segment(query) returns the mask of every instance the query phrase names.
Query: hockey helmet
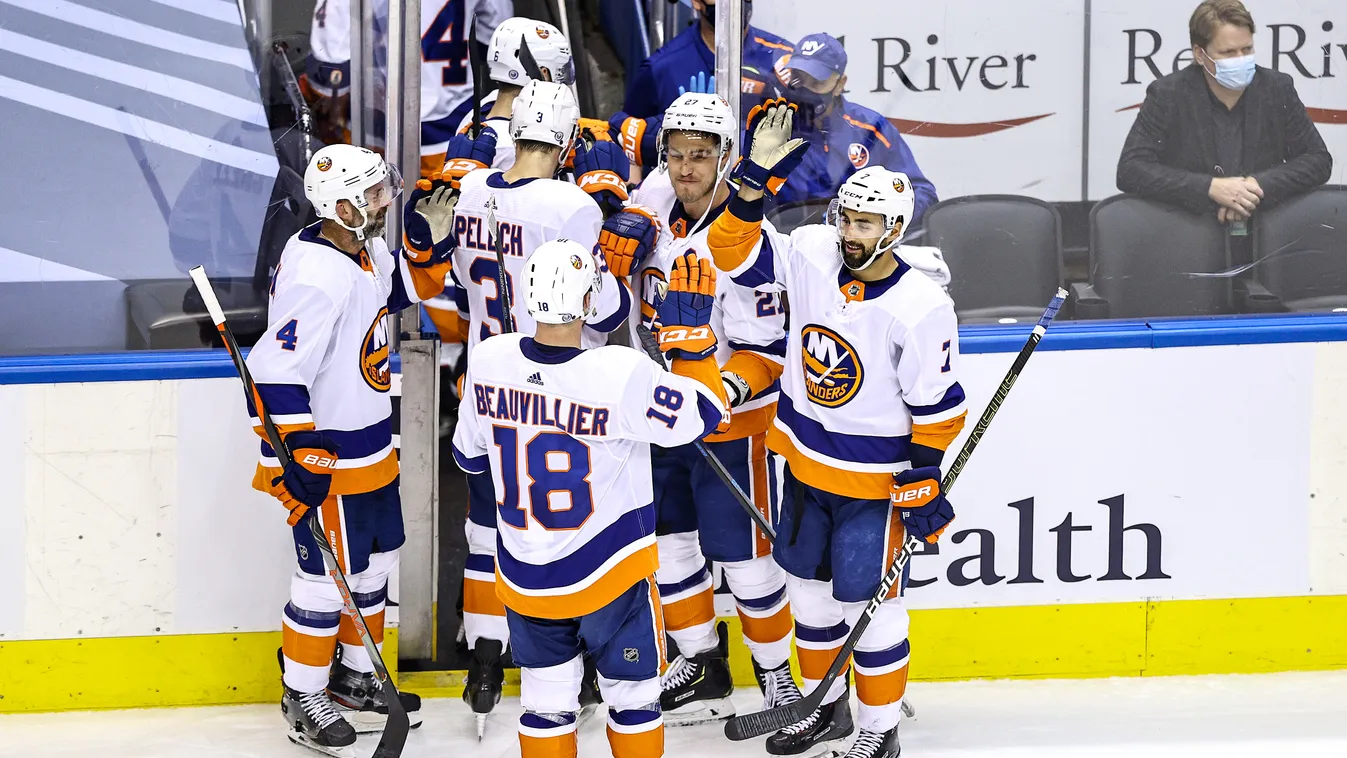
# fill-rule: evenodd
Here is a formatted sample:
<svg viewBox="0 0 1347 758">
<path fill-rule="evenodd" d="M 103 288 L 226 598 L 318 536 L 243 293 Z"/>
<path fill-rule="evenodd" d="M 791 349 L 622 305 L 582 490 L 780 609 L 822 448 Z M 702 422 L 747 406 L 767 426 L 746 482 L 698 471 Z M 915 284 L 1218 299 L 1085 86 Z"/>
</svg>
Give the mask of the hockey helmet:
<svg viewBox="0 0 1347 758">
<path fill-rule="evenodd" d="M 381 156 L 366 148 L 343 144 L 334 144 L 318 150 L 312 157 L 304 175 L 305 194 L 319 218 L 332 220 L 355 234 L 363 241 L 365 227 L 371 215 L 390 205 L 402 190 L 402 179 L 396 167 L 387 163 Z M 358 226 L 349 226 L 338 216 L 337 205 L 342 200 L 346 200 L 362 214 L 362 220 Z"/>
<path fill-rule="evenodd" d="M 487 57 L 490 78 L 498 83 L 522 86 L 531 79 L 521 59 L 521 49 L 525 44 L 541 72 L 547 74 L 552 82 L 568 85 L 575 83 L 574 65 L 569 42 L 559 29 L 549 23 L 521 17 L 512 17 L 500 23 L 493 34 L 488 46 Z"/>
<path fill-rule="evenodd" d="M 739 129 L 729 104 L 722 96 L 712 93 L 689 93 L 680 96 L 666 109 L 657 139 L 659 168 L 667 168 L 667 146 L 670 133 L 678 131 L 700 132 L 718 136 L 720 144 L 720 154 L 722 158 L 731 152 Z"/>
<path fill-rule="evenodd" d="M 828 213 L 828 220 L 841 231 L 842 209 L 863 213 L 878 214 L 883 219 L 884 229 L 878 238 L 881 242 L 897 228 L 899 232 L 888 244 L 877 244 L 873 254 L 858 270 L 868 267 L 879 255 L 896 247 L 900 241 L 915 210 L 914 195 L 909 178 L 905 173 L 892 171 L 881 166 L 871 166 L 856 172 L 839 189 L 837 198 L 832 201 Z"/>
<path fill-rule="evenodd" d="M 528 312 L 535 322 L 549 324 L 565 324 L 581 319 L 592 319 L 597 313 L 597 296 L 603 285 L 595 256 L 580 243 L 563 238 L 546 242 L 540 245 L 525 262 L 524 281 L 525 304 Z M 594 296 L 586 306 L 586 299 L 592 292 Z"/>
<path fill-rule="evenodd" d="M 559 83 L 540 81 L 530 81 L 525 86 L 514 103 L 510 129 L 514 141 L 529 140 L 562 148 L 563 162 L 577 134 L 579 110 L 574 94 L 568 87 Z"/>
</svg>

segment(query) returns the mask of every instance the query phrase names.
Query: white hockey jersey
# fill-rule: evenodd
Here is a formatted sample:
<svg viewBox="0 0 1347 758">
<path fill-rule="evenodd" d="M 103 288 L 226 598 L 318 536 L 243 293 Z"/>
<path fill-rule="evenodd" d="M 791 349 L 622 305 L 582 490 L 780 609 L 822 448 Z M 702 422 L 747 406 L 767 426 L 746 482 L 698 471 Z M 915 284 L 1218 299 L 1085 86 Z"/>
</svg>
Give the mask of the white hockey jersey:
<svg viewBox="0 0 1347 758">
<path fill-rule="evenodd" d="M 506 264 L 510 303 L 516 331 L 531 335 L 536 329 L 523 301 L 523 288 L 515 282 L 523 273 L 526 260 L 542 243 L 561 238 L 571 239 L 588 249 L 594 249 L 602 223 L 602 212 L 588 194 L 571 183 L 548 179 L 524 179 L 511 184 L 505 180 L 502 171 L 482 169 L 470 172 L 462 180 L 460 198 L 455 209 L 455 233 L 458 245 L 454 255 L 453 278 L 461 318 L 468 321 L 468 355 L 485 337 L 502 333 L 503 314 L 497 286 L 498 263 L 487 232 L 487 202 L 496 201 L 495 219 L 502 226 L 502 251 Z M 625 282 L 619 282 L 600 260 L 602 283 L 596 318 L 586 323 L 583 339 L 586 348 L 606 344 L 606 335 L 622 325 L 631 307 L 631 295 Z"/>
<path fill-rule="evenodd" d="M 330 490 L 333 495 L 370 492 L 389 483 L 398 475 L 397 460 L 392 441 L 390 389 L 391 369 L 388 316 L 438 292 L 449 264 L 423 268 L 407 266 L 401 255 L 392 255 L 381 237 L 369 239 L 362 253 L 352 257 L 321 236 L 321 220 L 299 232 L 287 242 L 272 280 L 267 330 L 248 354 L 247 362 L 263 404 L 283 436 L 293 431 L 316 429 L 330 436 L 340 447 Z M 271 493 L 270 481 L 282 471 L 250 402 L 254 428 L 264 438 L 253 487 Z"/>
<path fill-rule="evenodd" d="M 652 577 L 658 565 L 649 447 L 653 444 L 668 448 L 689 443 L 716 428 L 726 409 L 701 382 L 666 371 L 641 352 L 618 345 L 585 350 L 541 346 L 520 333 L 483 340 L 472 355 L 452 447 L 455 460 L 469 474 L 490 470 L 498 505 L 497 593 L 506 606 L 523 615 L 542 618 L 574 618 L 599 610 L 643 578 Z"/>
<path fill-rule="evenodd" d="M 469 20 L 476 24 L 479 44 L 486 46 L 499 23 L 514 15 L 513 0 L 421 0 L 421 155 L 441 155 L 456 132 L 463 113 L 470 109 L 473 83 L 469 52 Z M 350 0 L 320 0 L 315 8 L 310 41 L 314 60 L 331 67 L 345 67 L 344 80 L 349 84 L 350 38 Z M 375 0 L 375 57 L 381 80 L 386 78 L 387 0 Z M 311 84 L 324 94 L 341 93 L 331 82 L 315 81 L 311 75 Z"/>
<path fill-rule="evenodd" d="M 861 282 L 852 278 L 842 263 L 837 229 L 823 225 L 803 226 L 787 237 L 737 216 L 735 210 L 752 217 L 752 211 L 734 204 L 715 223 L 709 238 L 721 263 L 743 261 L 727 273 L 743 286 L 784 290 L 789 294 L 790 328 L 781 398 L 766 444 L 787 460 L 793 474 L 802 482 L 828 492 L 860 499 L 887 499 L 893 473 L 910 467 L 909 457 L 913 444 L 944 451 L 961 429 L 966 415 L 964 391 L 959 384 L 958 328 L 952 302 L 938 285 L 900 260 L 896 272 L 881 282 Z"/>
<path fill-rule="evenodd" d="M 640 344 L 635 332 L 637 322 L 649 329 L 654 321 L 658 285 L 667 281 L 675 260 L 690 251 L 704 258 L 712 258 L 706 239 L 712 223 L 725 209 L 725 204 L 713 209 L 698 227 L 699 218 L 689 217 L 674 193 L 666 170 L 656 172 L 647 177 L 633 195 L 632 201 L 652 209 L 665 222 L 655 251 L 642 262 L 634 283 L 640 294 L 636 301 L 639 317 L 631 320 L 633 344 Z M 785 312 L 775 288 L 752 288 L 736 284 L 728 275 L 717 278 L 717 290 L 710 325 L 718 340 L 716 359 L 720 365 L 727 366 L 736 353 L 747 352 L 773 366 L 772 373 L 779 376 L 786 354 Z M 774 413 L 779 391 L 779 381 L 770 381 L 764 389 L 733 410 L 732 426 L 727 430 L 712 437 L 713 441 L 733 440 L 765 432 Z M 775 231 L 769 222 L 764 221 L 764 229 Z"/>
</svg>

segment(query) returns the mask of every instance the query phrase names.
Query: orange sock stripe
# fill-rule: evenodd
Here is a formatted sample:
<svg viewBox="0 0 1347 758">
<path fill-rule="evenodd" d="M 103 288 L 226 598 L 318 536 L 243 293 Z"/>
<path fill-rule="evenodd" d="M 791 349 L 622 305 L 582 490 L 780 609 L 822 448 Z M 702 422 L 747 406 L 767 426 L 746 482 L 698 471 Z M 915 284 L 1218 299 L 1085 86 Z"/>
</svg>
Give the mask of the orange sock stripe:
<svg viewBox="0 0 1347 758">
<path fill-rule="evenodd" d="M 301 633 L 283 624 L 282 650 L 285 657 L 303 665 L 321 667 L 331 665 L 337 641 L 336 635 L 319 637 Z"/>
<path fill-rule="evenodd" d="M 768 453 L 765 442 L 766 434 L 755 434 L 750 440 L 750 470 L 752 478 L 751 489 L 752 504 L 764 517 L 769 524 L 773 522 L 769 493 L 768 474 Z M 772 554 L 772 544 L 758 526 L 751 527 L 754 540 L 754 555 L 759 558 Z"/>
<path fill-rule="evenodd" d="M 463 609 L 465 613 L 505 617 L 505 606 L 496 593 L 496 582 L 465 578 L 463 586 Z"/>
<path fill-rule="evenodd" d="M 771 616 L 763 618 L 755 618 L 744 613 L 743 609 L 737 609 L 744 634 L 749 640 L 758 643 L 770 643 L 779 641 L 789 636 L 793 628 L 793 622 L 788 602 Z"/>
<path fill-rule="evenodd" d="M 676 632 L 713 621 L 715 616 L 714 607 L 714 597 L 712 589 L 709 588 L 692 596 L 669 603 L 665 603 L 662 607 L 665 625 L 668 630 Z"/>
<path fill-rule="evenodd" d="M 577 734 L 574 730 L 566 734 L 550 737 L 533 737 L 520 734 L 521 758 L 577 758 L 578 752 Z"/>
<path fill-rule="evenodd" d="M 339 624 L 337 638 L 339 642 L 355 645 L 363 645 L 352 617 L 343 612 Z M 363 614 L 371 636 L 376 644 L 382 644 L 384 636 L 384 626 L 385 612 L 382 610 L 374 614 Z"/>
<path fill-rule="evenodd" d="M 663 674 L 667 661 L 667 649 L 665 624 L 662 604 L 655 575 L 647 578 L 650 595 L 651 606 L 654 622 L 654 630 L 657 648 L 659 652 L 659 672 Z"/>
<path fill-rule="evenodd" d="M 836 648 L 820 649 L 815 649 L 800 647 L 797 640 L 797 651 L 802 678 L 818 681 L 822 679 L 831 665 L 841 647 L 840 643 Z M 847 667 L 852 663 L 848 659 Z M 844 666 L 843 674 L 847 671 Z"/>
<path fill-rule="evenodd" d="M 610 725 L 607 729 L 608 738 L 614 758 L 657 758 L 664 754 L 664 725 L 661 721 L 654 729 L 633 733 L 623 733 L 615 731 Z"/>
<path fill-rule="evenodd" d="M 855 672 L 856 689 L 858 697 L 861 703 L 870 706 L 881 706 L 893 704 L 901 700 L 905 692 L 908 674 L 908 665 L 889 673 L 871 676 L 863 674 L 859 669 Z"/>
</svg>

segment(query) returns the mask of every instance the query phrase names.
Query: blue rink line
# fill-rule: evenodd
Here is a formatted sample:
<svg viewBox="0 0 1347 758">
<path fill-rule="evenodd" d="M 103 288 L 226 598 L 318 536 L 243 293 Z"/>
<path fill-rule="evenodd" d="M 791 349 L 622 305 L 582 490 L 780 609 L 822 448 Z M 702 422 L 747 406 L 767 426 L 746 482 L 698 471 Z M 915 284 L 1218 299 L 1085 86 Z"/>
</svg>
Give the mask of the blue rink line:
<svg viewBox="0 0 1347 758">
<path fill-rule="evenodd" d="M 1080 350 L 1187 347 L 1225 345 L 1347 341 L 1347 313 L 1250 317 L 1239 316 L 1141 321 L 1059 322 L 1050 327 L 1037 350 Z M 0 357 L 0 384 L 16 384 L 201 379 L 235 377 L 234 367 L 224 349 L 47 356 Z M 1028 324 L 964 326 L 960 330 L 960 347 L 963 354 L 1019 352 L 1033 327 Z M 393 371 L 400 371 L 400 358 L 394 354 Z"/>
</svg>

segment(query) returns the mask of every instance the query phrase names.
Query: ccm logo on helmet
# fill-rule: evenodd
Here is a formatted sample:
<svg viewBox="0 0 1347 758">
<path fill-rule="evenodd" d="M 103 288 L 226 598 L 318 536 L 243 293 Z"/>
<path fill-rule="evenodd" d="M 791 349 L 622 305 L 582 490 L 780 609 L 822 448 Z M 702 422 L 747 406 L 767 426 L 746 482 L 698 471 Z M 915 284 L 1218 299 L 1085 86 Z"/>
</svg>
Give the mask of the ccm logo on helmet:
<svg viewBox="0 0 1347 758">
<path fill-rule="evenodd" d="M 309 467 L 336 469 L 337 460 L 333 458 L 312 453 L 309 453 L 304 456 L 302 463 Z"/>
<path fill-rule="evenodd" d="M 850 401 L 857 393 L 862 383 L 864 375 L 862 364 L 855 349 L 834 331 L 820 325 L 809 324 L 802 331 L 802 371 L 807 395 L 812 402 L 827 407 L 838 407 Z"/>
<path fill-rule="evenodd" d="M 391 379 L 388 332 L 386 323 L 387 309 L 382 307 L 366 334 L 362 343 L 359 369 L 362 376 L 370 387 L 378 392 L 388 392 L 391 387 Z"/>
</svg>

